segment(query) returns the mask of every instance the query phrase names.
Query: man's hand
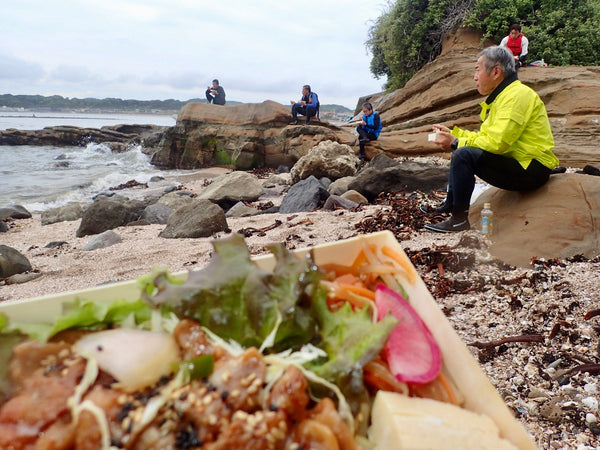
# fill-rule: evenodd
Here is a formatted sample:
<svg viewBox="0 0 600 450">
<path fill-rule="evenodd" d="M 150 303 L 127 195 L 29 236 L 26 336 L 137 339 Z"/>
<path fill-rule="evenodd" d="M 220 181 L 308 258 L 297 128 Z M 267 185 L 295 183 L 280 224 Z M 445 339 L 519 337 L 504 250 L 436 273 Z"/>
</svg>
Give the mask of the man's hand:
<svg viewBox="0 0 600 450">
<path fill-rule="evenodd" d="M 293 106 L 296 102 L 294 100 L 291 100 L 290 102 Z"/>
<path fill-rule="evenodd" d="M 367 124 L 364 120 L 360 122 L 360 125 L 364 126 L 368 125 Z"/>
<path fill-rule="evenodd" d="M 440 149 L 445 150 L 451 150 L 451 146 L 452 142 L 456 139 L 450 132 L 449 128 L 445 126 L 437 124 L 433 124 L 433 129 L 437 134 L 436 140 L 434 142 Z"/>
<path fill-rule="evenodd" d="M 306 101 L 300 101 L 300 104 L 304 106 L 306 105 Z"/>
</svg>

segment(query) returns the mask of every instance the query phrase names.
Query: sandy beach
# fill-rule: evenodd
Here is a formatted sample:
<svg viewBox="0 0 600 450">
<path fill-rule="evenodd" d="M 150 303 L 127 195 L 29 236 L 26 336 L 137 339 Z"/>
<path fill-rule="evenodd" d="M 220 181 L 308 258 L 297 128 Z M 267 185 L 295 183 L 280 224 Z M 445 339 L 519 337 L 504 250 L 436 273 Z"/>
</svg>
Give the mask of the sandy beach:
<svg viewBox="0 0 600 450">
<path fill-rule="evenodd" d="M 585 314 L 598 308 L 597 294 L 600 290 L 600 275 L 597 261 L 539 261 L 528 268 L 509 267 L 490 257 L 486 250 L 487 241 L 476 230 L 448 235 L 413 230 L 400 243 L 414 260 L 438 252 L 453 255 L 442 263 L 416 264 L 417 269 L 455 329 L 467 344 L 501 342 L 480 347 L 469 346 L 470 351 L 518 419 L 526 428 L 540 448 L 592 449 L 600 445 L 597 422 L 599 387 L 597 366 L 600 324 L 593 317 L 586 321 Z M 113 282 L 133 279 L 150 271 L 154 266 L 165 267 L 174 272 L 201 268 L 211 257 L 211 240 L 227 235 L 223 232 L 210 238 L 192 239 L 164 239 L 157 236 L 165 225 L 128 226 L 115 229 L 124 242 L 103 249 L 88 251 L 81 250 L 93 236 L 74 237 L 80 221 L 65 222 L 42 226 L 39 214 L 31 218 L 9 222 L 9 231 L 0 235 L 0 243 L 15 248 L 28 258 L 39 278 L 20 284 L 0 284 L 0 301 L 12 301 L 91 287 Z M 290 250 L 343 239 L 362 233 L 355 225 L 367 218 L 391 212 L 390 206 L 369 205 L 356 210 L 318 211 L 294 214 L 265 214 L 252 217 L 227 219 L 231 232 L 248 231 L 247 243 L 253 255 L 264 254 L 269 243 L 284 242 Z M 198 174 L 179 179 L 185 189 L 197 193 L 203 189 L 205 175 Z M 524 335 L 538 335 L 537 340 L 507 339 Z M 47 243 L 65 240 L 61 247 L 46 248 Z M 454 256 L 470 261 L 464 264 L 451 264 Z M 583 364 L 593 364 L 588 372 L 579 367 Z M 275 205 L 281 199 L 271 198 Z"/>
</svg>

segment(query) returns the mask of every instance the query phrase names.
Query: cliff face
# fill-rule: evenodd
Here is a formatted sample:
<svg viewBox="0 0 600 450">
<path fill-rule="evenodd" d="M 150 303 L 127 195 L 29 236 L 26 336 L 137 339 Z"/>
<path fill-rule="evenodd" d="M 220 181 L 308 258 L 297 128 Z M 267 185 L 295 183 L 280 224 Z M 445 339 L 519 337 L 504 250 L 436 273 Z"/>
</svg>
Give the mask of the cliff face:
<svg viewBox="0 0 600 450">
<path fill-rule="evenodd" d="M 388 94 L 377 94 L 361 99 L 371 101 L 383 120 L 384 126 L 380 139 L 372 144 L 371 154 L 382 151 L 391 156 L 432 154 L 440 151 L 434 144 L 427 141 L 427 134 L 431 132 L 431 124 L 457 125 L 469 129 L 476 129 L 480 126 L 479 105 L 485 99 L 477 92 L 473 78 L 476 56 L 483 47 L 479 35 L 471 30 L 462 30 L 447 39 L 441 55 L 421 69 L 403 88 Z M 598 165 L 600 161 L 600 150 L 598 144 L 600 133 L 600 67 L 567 66 L 563 67 L 524 67 L 518 71 L 519 79 L 538 93 L 546 105 L 555 139 L 555 151 L 563 166 L 582 167 L 586 164 Z"/>
</svg>

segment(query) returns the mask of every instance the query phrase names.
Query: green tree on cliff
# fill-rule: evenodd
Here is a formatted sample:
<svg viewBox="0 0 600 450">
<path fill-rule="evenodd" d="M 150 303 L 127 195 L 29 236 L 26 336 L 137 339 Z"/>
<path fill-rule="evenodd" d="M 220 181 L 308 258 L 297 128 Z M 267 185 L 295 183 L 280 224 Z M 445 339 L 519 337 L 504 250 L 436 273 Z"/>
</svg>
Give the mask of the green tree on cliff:
<svg viewBox="0 0 600 450">
<path fill-rule="evenodd" d="M 483 36 L 498 42 L 506 35 L 511 23 L 521 22 L 523 32 L 530 40 L 528 61 L 543 59 L 551 65 L 600 65 L 600 0 L 403 0 L 389 3 L 387 11 L 374 22 L 366 44 L 372 54 L 371 71 L 376 77 L 387 77 L 386 87 L 390 90 L 400 88 L 424 65 L 439 55 L 444 34 L 459 26 L 471 26 L 481 31 Z"/>
</svg>

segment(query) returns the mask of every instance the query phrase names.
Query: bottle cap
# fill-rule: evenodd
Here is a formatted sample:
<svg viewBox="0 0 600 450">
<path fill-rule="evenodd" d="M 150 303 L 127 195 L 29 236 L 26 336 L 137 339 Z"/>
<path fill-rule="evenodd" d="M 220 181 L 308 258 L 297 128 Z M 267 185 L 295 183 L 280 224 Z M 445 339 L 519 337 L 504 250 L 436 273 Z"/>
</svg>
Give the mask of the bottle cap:
<svg viewBox="0 0 600 450">
<path fill-rule="evenodd" d="M 487 209 L 491 209 L 491 203 L 487 202 L 484 203 L 484 208 Z"/>
</svg>

